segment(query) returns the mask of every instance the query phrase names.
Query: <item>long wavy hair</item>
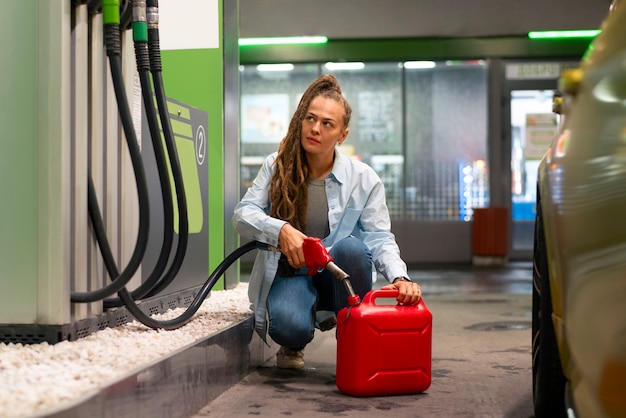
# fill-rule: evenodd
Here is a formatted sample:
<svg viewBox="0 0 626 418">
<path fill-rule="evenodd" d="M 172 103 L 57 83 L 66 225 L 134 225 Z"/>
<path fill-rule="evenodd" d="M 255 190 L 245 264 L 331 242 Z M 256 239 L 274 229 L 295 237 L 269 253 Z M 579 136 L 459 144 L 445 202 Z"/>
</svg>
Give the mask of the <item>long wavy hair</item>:
<svg viewBox="0 0 626 418">
<path fill-rule="evenodd" d="M 270 186 L 269 195 L 271 205 L 270 216 L 284 220 L 290 223 L 299 230 L 304 232 L 306 228 L 306 213 L 308 201 L 308 188 L 307 184 L 308 170 L 305 149 L 301 146 L 302 124 L 312 100 L 318 96 L 321 96 L 335 100 L 342 104 L 345 110 L 343 121 L 344 129 L 348 128 L 352 111 L 350 105 L 344 97 L 337 79 L 333 75 L 325 74 L 313 81 L 304 93 L 290 121 L 288 131 L 279 146 L 277 157 L 274 163 L 275 167 Z"/>
</svg>

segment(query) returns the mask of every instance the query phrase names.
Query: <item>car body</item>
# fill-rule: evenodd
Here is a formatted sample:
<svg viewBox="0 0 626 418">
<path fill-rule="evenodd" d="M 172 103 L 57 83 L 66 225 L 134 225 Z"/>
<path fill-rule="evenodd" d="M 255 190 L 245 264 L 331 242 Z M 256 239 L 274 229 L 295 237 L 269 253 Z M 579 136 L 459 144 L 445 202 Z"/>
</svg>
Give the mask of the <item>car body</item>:
<svg viewBox="0 0 626 418">
<path fill-rule="evenodd" d="M 562 76 L 559 88 L 563 95 L 563 108 L 560 132 L 543 157 L 538 169 L 537 212 L 535 227 L 533 306 L 533 381 L 535 417 L 575 416 L 584 418 L 626 417 L 626 1 L 614 2 L 606 19 L 601 26 L 602 31 L 593 41 L 579 68 Z"/>
</svg>

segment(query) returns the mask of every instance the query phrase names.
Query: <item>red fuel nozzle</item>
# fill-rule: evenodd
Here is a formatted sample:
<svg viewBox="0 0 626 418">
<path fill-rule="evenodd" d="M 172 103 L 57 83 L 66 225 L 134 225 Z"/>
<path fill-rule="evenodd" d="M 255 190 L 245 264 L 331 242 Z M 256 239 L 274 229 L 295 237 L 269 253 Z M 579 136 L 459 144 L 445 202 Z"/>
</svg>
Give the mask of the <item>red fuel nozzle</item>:
<svg viewBox="0 0 626 418">
<path fill-rule="evenodd" d="M 348 300 L 348 305 L 354 305 L 360 303 L 360 298 L 354 291 L 351 285 L 349 275 L 335 264 L 334 261 L 324 246 L 319 238 L 309 237 L 304 239 L 303 250 L 306 264 L 309 269 L 308 274 L 313 275 L 325 268 L 331 272 L 335 277 L 343 282 L 349 295 Z"/>
<path fill-rule="evenodd" d="M 332 258 L 323 245 L 320 238 L 308 237 L 304 239 L 303 250 L 306 264 L 309 269 L 308 275 L 313 275 L 325 268 L 329 262 L 333 262 Z"/>
</svg>

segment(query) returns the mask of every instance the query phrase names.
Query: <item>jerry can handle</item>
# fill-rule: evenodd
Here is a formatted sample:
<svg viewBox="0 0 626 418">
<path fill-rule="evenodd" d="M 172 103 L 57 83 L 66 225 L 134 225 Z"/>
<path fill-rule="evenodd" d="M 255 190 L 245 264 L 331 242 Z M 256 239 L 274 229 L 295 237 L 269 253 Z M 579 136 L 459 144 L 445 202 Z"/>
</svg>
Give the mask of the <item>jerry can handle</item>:
<svg viewBox="0 0 626 418">
<path fill-rule="evenodd" d="M 380 298 L 393 298 L 393 299 L 397 298 L 399 291 L 396 289 L 380 289 L 378 290 L 373 290 L 367 293 L 364 297 L 362 303 L 364 304 L 375 305 L 375 299 Z"/>
<path fill-rule="evenodd" d="M 377 290 L 373 290 L 367 293 L 364 297 L 362 303 L 364 304 L 375 305 L 375 299 L 380 298 L 389 298 L 396 299 L 399 293 L 398 289 L 379 289 Z M 404 305 L 398 304 L 399 306 L 416 307 L 424 306 L 423 297 L 417 304 L 413 305 Z"/>
</svg>

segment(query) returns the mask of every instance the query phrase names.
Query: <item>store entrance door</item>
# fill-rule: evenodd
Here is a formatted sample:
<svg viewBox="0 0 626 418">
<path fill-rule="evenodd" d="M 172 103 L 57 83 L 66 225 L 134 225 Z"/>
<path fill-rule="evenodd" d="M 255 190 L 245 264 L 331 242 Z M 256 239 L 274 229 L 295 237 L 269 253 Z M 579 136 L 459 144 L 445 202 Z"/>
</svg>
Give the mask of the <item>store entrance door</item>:
<svg viewBox="0 0 626 418">
<path fill-rule="evenodd" d="M 564 61 L 562 62 L 509 62 L 505 64 L 505 76 L 502 91 L 503 95 L 502 122 L 504 136 L 501 151 L 501 158 L 504 163 L 502 169 L 504 189 L 503 201 L 509 208 L 510 217 L 509 240 L 509 260 L 532 260 L 536 206 L 537 171 L 541 159 L 558 131 L 559 116 L 552 112 L 553 97 L 557 90 L 559 76 L 565 69 L 578 67 L 578 61 Z"/>
<path fill-rule="evenodd" d="M 511 251 L 519 253 L 532 251 L 533 247 L 536 198 L 537 173 L 539 162 L 558 129 L 557 115 L 552 112 L 552 102 L 555 91 L 542 89 L 532 90 L 510 90 L 511 177 Z"/>
</svg>

